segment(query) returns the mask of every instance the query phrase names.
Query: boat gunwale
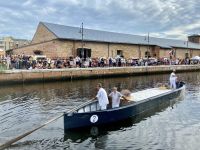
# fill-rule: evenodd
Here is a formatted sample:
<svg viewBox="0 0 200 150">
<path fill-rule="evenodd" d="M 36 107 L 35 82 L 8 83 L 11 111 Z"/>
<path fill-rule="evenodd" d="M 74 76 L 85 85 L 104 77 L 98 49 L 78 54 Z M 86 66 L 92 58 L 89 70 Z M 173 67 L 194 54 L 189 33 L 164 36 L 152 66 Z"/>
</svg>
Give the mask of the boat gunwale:
<svg viewBox="0 0 200 150">
<path fill-rule="evenodd" d="M 142 103 L 144 103 L 150 100 L 158 98 L 163 96 L 168 95 L 175 92 L 180 91 L 184 89 L 185 89 L 185 85 L 183 85 L 183 86 L 177 89 L 173 90 L 173 89 L 167 92 L 147 98 L 144 99 L 136 102 L 132 101 L 128 102 L 131 104 L 129 104 L 115 108 L 108 109 L 104 110 L 100 110 L 87 112 L 83 112 L 79 113 L 77 112 L 78 110 L 79 109 L 84 107 L 95 102 L 98 102 L 98 100 L 92 101 L 90 101 L 82 106 L 80 105 L 81 106 L 77 106 L 77 108 L 74 108 L 73 111 L 68 112 L 64 112 L 64 114 L 68 114 L 72 113 L 77 114 L 88 114 L 95 113 L 104 112 L 108 112 L 115 111 L 128 108 L 128 107 L 132 107 L 136 105 L 138 105 Z"/>
</svg>

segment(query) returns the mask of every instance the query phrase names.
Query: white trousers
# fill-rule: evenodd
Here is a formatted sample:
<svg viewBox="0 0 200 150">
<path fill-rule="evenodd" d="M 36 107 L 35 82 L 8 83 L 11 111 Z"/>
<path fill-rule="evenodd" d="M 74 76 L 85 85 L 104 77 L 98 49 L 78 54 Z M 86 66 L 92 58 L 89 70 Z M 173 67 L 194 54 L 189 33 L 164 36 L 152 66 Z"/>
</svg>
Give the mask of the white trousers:
<svg viewBox="0 0 200 150">
<path fill-rule="evenodd" d="M 176 89 L 176 78 L 170 78 L 170 88 Z"/>
<path fill-rule="evenodd" d="M 100 110 L 106 110 L 107 109 L 107 105 L 102 105 L 104 106 L 100 106 Z"/>
<path fill-rule="evenodd" d="M 112 108 L 115 108 L 119 107 L 119 104 L 113 104 L 112 102 Z"/>
</svg>

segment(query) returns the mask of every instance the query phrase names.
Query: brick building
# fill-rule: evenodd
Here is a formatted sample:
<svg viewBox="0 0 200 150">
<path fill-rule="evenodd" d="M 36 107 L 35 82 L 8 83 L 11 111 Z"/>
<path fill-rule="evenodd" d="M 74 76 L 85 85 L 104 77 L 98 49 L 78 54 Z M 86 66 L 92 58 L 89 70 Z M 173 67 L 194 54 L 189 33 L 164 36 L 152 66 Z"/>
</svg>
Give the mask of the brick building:
<svg viewBox="0 0 200 150">
<path fill-rule="evenodd" d="M 190 36 L 188 41 L 169 39 L 150 37 L 118 33 L 110 32 L 88 29 L 82 29 L 80 33 L 80 28 L 55 24 L 50 23 L 40 22 L 33 38 L 30 45 L 25 46 L 13 50 L 12 54 L 21 54 L 23 53 L 29 55 L 45 55 L 50 58 L 65 57 L 73 56 L 90 57 L 94 58 L 97 57 L 114 57 L 117 55 L 122 55 L 126 58 L 135 58 L 154 57 L 158 58 L 165 57 L 170 57 L 169 53 L 173 51 L 174 58 L 183 58 L 187 57 L 200 56 L 200 36 L 198 35 Z M 81 36 L 83 32 L 83 37 Z"/>
</svg>

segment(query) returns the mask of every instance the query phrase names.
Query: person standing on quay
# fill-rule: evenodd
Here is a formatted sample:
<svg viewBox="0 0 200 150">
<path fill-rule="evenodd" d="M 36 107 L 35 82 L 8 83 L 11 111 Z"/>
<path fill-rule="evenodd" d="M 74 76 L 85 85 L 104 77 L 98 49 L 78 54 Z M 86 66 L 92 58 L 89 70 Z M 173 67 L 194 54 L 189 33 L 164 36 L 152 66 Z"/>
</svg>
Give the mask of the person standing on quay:
<svg viewBox="0 0 200 150">
<path fill-rule="evenodd" d="M 96 87 L 98 91 L 98 92 L 95 98 L 93 98 L 93 100 L 97 98 L 99 103 L 100 109 L 103 110 L 107 109 L 107 105 L 109 104 L 108 97 L 106 92 L 105 89 L 102 88 L 102 84 L 100 83 L 98 83 Z"/>
<path fill-rule="evenodd" d="M 6 61 L 7 65 L 7 69 L 10 69 L 11 63 L 11 57 L 8 55 L 7 54 Z"/>
</svg>

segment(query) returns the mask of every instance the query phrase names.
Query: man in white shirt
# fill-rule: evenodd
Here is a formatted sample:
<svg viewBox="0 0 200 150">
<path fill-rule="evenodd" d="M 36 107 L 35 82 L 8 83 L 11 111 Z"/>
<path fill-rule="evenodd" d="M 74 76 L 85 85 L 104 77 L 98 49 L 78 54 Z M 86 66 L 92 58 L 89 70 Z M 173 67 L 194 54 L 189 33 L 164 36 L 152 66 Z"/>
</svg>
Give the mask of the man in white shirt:
<svg viewBox="0 0 200 150">
<path fill-rule="evenodd" d="M 177 76 L 175 74 L 175 68 L 172 73 L 170 75 L 170 80 L 169 78 L 170 82 L 170 88 L 175 89 L 176 89 L 176 84 Z"/>
<path fill-rule="evenodd" d="M 111 90 L 113 90 L 109 95 L 110 98 L 111 96 L 112 100 L 112 108 L 114 108 L 119 107 L 120 103 L 120 99 L 122 96 L 122 94 L 121 93 L 117 91 L 117 87 L 113 87 L 113 89 Z"/>
<path fill-rule="evenodd" d="M 96 87 L 98 91 L 98 92 L 95 98 L 93 99 L 96 99 L 97 98 L 99 103 L 100 109 L 103 110 L 107 109 L 107 105 L 109 104 L 108 97 L 106 91 L 102 88 L 102 84 L 100 83 L 98 83 Z"/>
<path fill-rule="evenodd" d="M 75 59 L 76 67 L 79 67 L 80 59 L 79 55 L 78 57 L 77 55 Z"/>
</svg>

